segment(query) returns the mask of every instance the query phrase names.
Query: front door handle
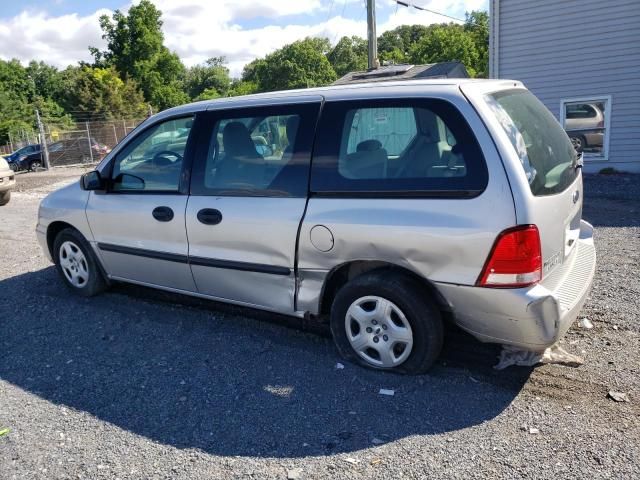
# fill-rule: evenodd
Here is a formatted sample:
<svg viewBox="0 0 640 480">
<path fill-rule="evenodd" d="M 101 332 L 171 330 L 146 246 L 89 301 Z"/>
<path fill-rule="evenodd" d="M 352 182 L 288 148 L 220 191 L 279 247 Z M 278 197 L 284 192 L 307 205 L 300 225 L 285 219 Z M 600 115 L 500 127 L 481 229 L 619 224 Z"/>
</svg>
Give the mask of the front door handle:
<svg viewBox="0 0 640 480">
<path fill-rule="evenodd" d="M 222 215 L 220 211 L 216 209 L 206 208 L 198 211 L 197 216 L 198 221 L 206 225 L 215 225 L 219 224 L 222 220 Z"/>
<path fill-rule="evenodd" d="M 155 208 L 152 212 L 153 217 L 157 220 L 161 222 L 169 222 L 174 218 L 174 214 L 173 210 L 169 207 L 164 206 L 160 206 Z"/>
</svg>

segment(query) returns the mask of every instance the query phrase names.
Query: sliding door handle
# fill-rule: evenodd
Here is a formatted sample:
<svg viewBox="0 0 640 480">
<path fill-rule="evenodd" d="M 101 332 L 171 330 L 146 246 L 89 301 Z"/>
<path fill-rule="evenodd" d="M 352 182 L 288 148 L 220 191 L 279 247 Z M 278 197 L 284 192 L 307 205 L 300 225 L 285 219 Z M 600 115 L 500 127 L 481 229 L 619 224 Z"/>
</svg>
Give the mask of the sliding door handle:
<svg viewBox="0 0 640 480">
<path fill-rule="evenodd" d="M 153 217 L 157 220 L 161 222 L 169 222 L 174 218 L 174 214 L 173 210 L 169 207 L 164 206 L 160 206 L 155 208 L 152 212 Z"/>
<path fill-rule="evenodd" d="M 216 209 L 205 208 L 198 211 L 197 216 L 198 221 L 206 225 L 215 225 L 219 224 L 222 220 L 222 215 L 220 211 Z"/>
</svg>

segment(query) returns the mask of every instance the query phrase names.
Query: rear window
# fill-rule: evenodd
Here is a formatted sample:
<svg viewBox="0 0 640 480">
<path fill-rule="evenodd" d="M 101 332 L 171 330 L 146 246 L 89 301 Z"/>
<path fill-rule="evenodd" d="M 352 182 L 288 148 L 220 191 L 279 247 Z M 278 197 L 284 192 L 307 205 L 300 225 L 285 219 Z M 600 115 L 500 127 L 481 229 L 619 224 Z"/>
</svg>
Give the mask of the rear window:
<svg viewBox="0 0 640 480">
<path fill-rule="evenodd" d="M 549 195 L 561 192 L 570 186 L 578 175 L 576 167 L 578 155 L 570 140 L 556 119 L 542 103 L 530 91 L 514 89 L 493 93 L 484 98 L 509 138 L 518 155 L 533 194 L 537 196 Z"/>
</svg>

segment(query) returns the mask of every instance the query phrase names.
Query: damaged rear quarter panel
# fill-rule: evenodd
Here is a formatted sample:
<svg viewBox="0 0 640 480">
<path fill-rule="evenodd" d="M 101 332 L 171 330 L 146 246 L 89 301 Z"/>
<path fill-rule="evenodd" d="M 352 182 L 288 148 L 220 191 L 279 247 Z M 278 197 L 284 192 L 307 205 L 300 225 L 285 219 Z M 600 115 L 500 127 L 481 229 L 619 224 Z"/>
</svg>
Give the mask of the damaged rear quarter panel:
<svg viewBox="0 0 640 480">
<path fill-rule="evenodd" d="M 311 196 L 300 232 L 297 263 L 299 277 L 297 309 L 315 314 L 318 310 L 323 285 L 328 273 L 338 266 L 358 260 L 383 261 L 405 268 L 431 281 L 463 285 L 474 285 L 498 233 L 516 224 L 516 215 L 513 197 L 503 164 L 492 138 L 478 114 L 463 96 L 458 92 L 447 94 L 444 98 L 457 107 L 472 129 L 481 148 L 489 174 L 486 188 L 479 196 L 472 198 L 378 198 L 374 195 L 368 198 L 331 198 Z M 312 245 L 310 238 L 311 229 L 317 225 L 323 225 L 331 231 L 334 239 L 333 249 L 322 253 Z"/>
<path fill-rule="evenodd" d="M 299 254 L 299 271 L 302 279 L 309 273 L 316 281 L 301 283 L 299 293 L 299 308 L 316 314 L 320 291 L 321 279 L 334 268 L 352 261 L 383 261 L 405 268 L 431 281 L 468 285 L 474 284 L 482 268 L 498 232 L 514 223 L 515 215 L 509 189 L 490 188 L 477 198 L 467 200 L 453 199 L 342 199 L 314 198 L 310 199 L 306 217 L 300 233 Z M 310 242 L 310 232 L 314 225 L 323 225 L 330 229 L 335 240 L 334 246 L 329 252 L 321 252 Z"/>
</svg>

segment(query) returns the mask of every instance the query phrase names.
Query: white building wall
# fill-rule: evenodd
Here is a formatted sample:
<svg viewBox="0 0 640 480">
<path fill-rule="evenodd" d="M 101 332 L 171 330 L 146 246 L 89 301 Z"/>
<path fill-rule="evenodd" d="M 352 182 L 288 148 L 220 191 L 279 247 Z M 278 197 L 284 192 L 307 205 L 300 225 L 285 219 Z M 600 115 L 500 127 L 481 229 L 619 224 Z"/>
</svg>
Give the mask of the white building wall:
<svg viewBox="0 0 640 480">
<path fill-rule="evenodd" d="M 520 80 L 560 119 L 560 106 L 563 99 L 603 97 L 610 98 L 608 155 L 606 159 L 587 159 L 586 171 L 596 171 L 606 167 L 613 167 L 619 170 L 640 172 L 640 0 L 490 0 L 491 17 L 490 74 L 493 78 L 504 78 Z"/>
</svg>

